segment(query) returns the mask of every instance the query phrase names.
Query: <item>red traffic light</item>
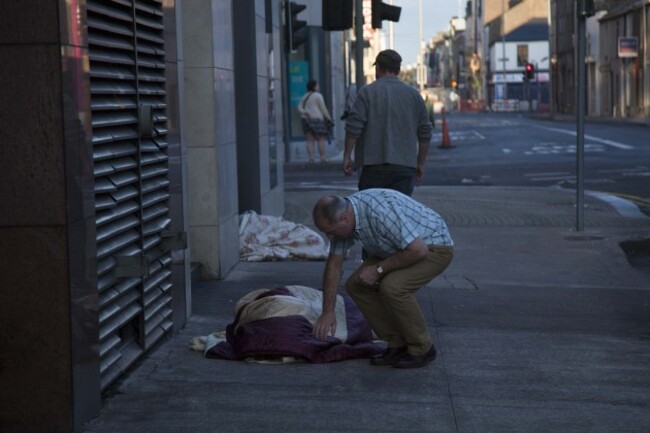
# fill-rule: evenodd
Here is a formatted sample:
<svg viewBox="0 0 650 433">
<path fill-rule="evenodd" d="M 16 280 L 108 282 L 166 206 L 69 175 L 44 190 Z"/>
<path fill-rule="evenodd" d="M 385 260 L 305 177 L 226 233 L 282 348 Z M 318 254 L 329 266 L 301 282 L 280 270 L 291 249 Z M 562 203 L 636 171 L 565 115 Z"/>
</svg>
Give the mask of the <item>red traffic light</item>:
<svg viewBox="0 0 650 433">
<path fill-rule="evenodd" d="M 525 75 L 528 80 L 533 79 L 535 75 L 534 67 L 533 64 L 529 63 L 528 62 L 525 66 Z"/>
</svg>

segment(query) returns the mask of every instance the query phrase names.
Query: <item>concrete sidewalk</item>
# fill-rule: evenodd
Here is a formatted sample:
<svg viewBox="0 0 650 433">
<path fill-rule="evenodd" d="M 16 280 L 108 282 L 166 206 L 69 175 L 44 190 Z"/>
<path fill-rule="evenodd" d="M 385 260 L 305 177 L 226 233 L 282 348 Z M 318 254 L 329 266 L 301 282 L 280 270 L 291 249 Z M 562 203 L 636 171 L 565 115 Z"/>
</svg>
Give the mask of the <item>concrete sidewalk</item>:
<svg viewBox="0 0 650 433">
<path fill-rule="evenodd" d="M 250 290 L 294 283 L 320 288 L 323 262 L 240 263 L 224 280 L 201 283 L 193 292 L 193 314 L 187 326 L 159 347 L 111 392 L 99 417 L 86 426 L 85 433 L 278 432 L 648 432 L 650 426 L 650 274 L 630 266 L 618 242 L 650 238 L 650 219 L 597 196 L 586 195 L 585 232 L 575 232 L 574 195 L 562 189 L 485 188 L 477 187 L 417 187 L 414 197 L 438 210 L 447 219 L 456 244 L 454 262 L 445 273 L 417 293 L 440 355 L 428 368 L 409 370 L 370 366 L 365 359 L 326 364 L 265 365 L 207 359 L 187 348 L 190 338 L 221 330 L 233 319 L 233 303 Z M 310 211 L 321 191 L 286 191 L 287 219 L 311 226 Z M 345 264 L 346 276 L 360 263 L 354 258 Z M 350 191 L 332 191 L 346 196 Z"/>
</svg>

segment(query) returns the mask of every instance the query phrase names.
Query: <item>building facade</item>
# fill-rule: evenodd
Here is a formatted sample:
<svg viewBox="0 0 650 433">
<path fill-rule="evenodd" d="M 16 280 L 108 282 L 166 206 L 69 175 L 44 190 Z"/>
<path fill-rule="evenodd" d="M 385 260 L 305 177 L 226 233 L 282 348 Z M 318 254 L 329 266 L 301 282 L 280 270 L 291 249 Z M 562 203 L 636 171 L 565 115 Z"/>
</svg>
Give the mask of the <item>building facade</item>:
<svg viewBox="0 0 650 433">
<path fill-rule="evenodd" d="M 537 108 L 543 101 L 547 100 L 548 85 L 544 84 L 548 81 L 548 3 L 543 0 L 512 0 L 508 1 L 494 0 L 485 0 L 484 35 L 486 57 L 484 70 L 485 84 L 485 92 L 488 106 L 494 111 L 520 109 L 528 110 L 533 107 Z M 524 79 L 525 66 L 530 63 L 536 66 L 534 77 L 528 80 Z"/>
<path fill-rule="evenodd" d="M 646 0 L 633 0 L 619 1 L 595 0 L 596 14 L 588 18 L 586 24 L 586 76 L 587 114 L 593 116 L 636 118 L 648 118 L 650 114 L 650 61 L 648 45 L 650 22 L 650 2 Z M 560 114 L 576 114 L 576 84 L 577 80 L 575 44 L 577 21 L 577 8 L 576 3 L 550 0 L 551 24 L 550 45 L 551 43 L 552 112 Z"/>
<path fill-rule="evenodd" d="M 0 18 L 0 195 L 4 203 L 0 208 L 0 343 L 1 431 L 76 431 L 99 411 L 102 393 L 168 334 L 183 327 L 191 312 L 191 263 L 199 263 L 204 279 L 223 278 L 239 260 L 238 217 L 244 211 L 280 216 L 284 213 L 284 165 L 292 138 L 290 132 L 289 56 L 284 49 L 283 0 L 246 2 L 231 0 L 29 0 L 7 3 Z M 319 32 L 320 2 L 309 2 L 310 31 L 306 52 L 310 76 L 316 69 L 335 117 L 343 110 L 344 81 L 342 34 Z"/>
<path fill-rule="evenodd" d="M 589 89 L 596 94 L 592 104 L 599 115 L 615 117 L 646 118 L 650 117 L 650 50 L 648 46 L 650 39 L 650 1 L 646 0 L 624 2 L 600 13 L 597 17 L 599 25 L 598 39 L 600 48 L 594 58 L 598 60 L 594 67 L 600 74 L 593 76 L 601 79 L 590 82 Z"/>
</svg>

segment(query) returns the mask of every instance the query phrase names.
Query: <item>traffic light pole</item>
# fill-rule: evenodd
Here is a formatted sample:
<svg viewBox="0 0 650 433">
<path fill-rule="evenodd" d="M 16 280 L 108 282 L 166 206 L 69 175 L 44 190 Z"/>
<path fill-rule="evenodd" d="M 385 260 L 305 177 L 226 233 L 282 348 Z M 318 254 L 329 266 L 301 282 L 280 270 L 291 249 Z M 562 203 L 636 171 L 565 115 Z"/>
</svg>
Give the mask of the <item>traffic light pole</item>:
<svg viewBox="0 0 650 433">
<path fill-rule="evenodd" d="M 362 0 L 355 0 L 355 74 L 356 91 L 358 92 L 364 84 L 363 55 L 363 4 Z"/>
<path fill-rule="evenodd" d="M 584 231 L 584 124 L 586 97 L 586 72 L 585 63 L 586 41 L 586 19 L 590 14 L 590 10 L 594 7 L 588 3 L 594 3 L 587 0 L 581 0 L 578 4 L 577 17 L 577 60 L 578 72 L 576 90 L 577 113 L 576 148 L 577 152 L 576 171 L 576 206 L 577 210 L 576 221 L 576 231 Z"/>
</svg>

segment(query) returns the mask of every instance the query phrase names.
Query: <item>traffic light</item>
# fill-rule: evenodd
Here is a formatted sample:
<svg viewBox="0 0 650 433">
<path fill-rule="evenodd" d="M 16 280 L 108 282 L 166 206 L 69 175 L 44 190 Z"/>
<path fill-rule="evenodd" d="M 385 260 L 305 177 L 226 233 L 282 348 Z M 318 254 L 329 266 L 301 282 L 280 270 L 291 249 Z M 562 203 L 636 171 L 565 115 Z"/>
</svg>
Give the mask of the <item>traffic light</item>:
<svg viewBox="0 0 650 433">
<path fill-rule="evenodd" d="M 529 63 L 528 62 L 525 66 L 525 78 L 528 80 L 534 79 L 535 75 L 535 69 L 533 64 Z"/>
<path fill-rule="evenodd" d="M 395 22 L 399 21 L 401 11 L 401 7 L 390 5 L 384 3 L 380 0 L 372 0 L 372 6 L 371 10 L 372 16 L 372 29 L 382 28 L 382 21 L 387 20 Z"/>
<path fill-rule="evenodd" d="M 286 50 L 290 52 L 295 51 L 297 47 L 307 41 L 307 28 L 306 30 L 307 21 L 297 19 L 297 15 L 305 9 L 306 9 L 306 5 L 300 4 L 290 1 L 285 5 L 285 44 Z"/>
<path fill-rule="evenodd" d="M 353 24 L 353 0 L 322 0 L 322 26 L 323 30 L 333 31 L 334 30 L 344 30 L 352 28 Z"/>
<path fill-rule="evenodd" d="M 580 0 L 579 3 L 579 9 L 578 13 L 583 16 L 588 17 L 595 15 L 595 9 L 594 0 Z"/>
</svg>

